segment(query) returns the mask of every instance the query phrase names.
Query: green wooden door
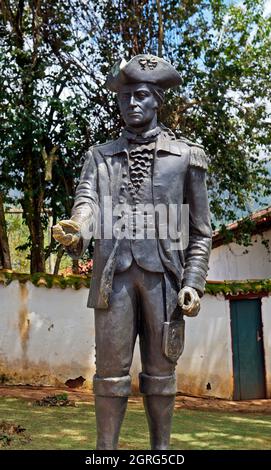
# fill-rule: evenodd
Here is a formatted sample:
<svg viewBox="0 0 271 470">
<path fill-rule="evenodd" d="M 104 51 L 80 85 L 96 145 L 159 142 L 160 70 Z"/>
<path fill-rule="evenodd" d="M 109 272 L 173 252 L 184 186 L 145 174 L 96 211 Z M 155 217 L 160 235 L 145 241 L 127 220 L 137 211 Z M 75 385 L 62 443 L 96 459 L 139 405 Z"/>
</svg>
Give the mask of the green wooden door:
<svg viewBox="0 0 271 470">
<path fill-rule="evenodd" d="M 231 301 L 231 325 L 232 333 L 233 355 L 234 385 L 234 400 L 240 400 L 262 398 L 266 398 L 264 357 L 262 328 L 261 311 L 261 299 L 256 299 L 246 300 L 235 300 Z"/>
</svg>

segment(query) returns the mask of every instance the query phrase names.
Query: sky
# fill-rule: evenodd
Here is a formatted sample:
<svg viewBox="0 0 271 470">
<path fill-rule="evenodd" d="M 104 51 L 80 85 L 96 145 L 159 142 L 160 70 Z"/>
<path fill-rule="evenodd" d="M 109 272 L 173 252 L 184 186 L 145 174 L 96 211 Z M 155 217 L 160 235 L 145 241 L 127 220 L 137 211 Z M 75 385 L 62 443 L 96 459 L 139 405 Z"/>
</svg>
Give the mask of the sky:
<svg viewBox="0 0 271 470">
<path fill-rule="evenodd" d="M 271 14 L 271 0 L 266 0 L 265 7 L 265 15 L 268 16 Z"/>
</svg>

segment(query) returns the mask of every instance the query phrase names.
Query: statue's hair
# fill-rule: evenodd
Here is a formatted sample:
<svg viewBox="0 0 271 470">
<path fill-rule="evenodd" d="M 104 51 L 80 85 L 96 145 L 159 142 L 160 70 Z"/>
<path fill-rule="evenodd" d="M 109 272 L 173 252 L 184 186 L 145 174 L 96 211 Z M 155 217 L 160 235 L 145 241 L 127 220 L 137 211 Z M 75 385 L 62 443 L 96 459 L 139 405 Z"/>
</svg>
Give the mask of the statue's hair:
<svg viewBox="0 0 271 470">
<path fill-rule="evenodd" d="M 150 90 L 158 101 L 159 108 L 163 105 L 165 98 L 165 93 L 163 89 L 155 85 L 148 83 L 148 88 L 149 86 Z"/>
</svg>

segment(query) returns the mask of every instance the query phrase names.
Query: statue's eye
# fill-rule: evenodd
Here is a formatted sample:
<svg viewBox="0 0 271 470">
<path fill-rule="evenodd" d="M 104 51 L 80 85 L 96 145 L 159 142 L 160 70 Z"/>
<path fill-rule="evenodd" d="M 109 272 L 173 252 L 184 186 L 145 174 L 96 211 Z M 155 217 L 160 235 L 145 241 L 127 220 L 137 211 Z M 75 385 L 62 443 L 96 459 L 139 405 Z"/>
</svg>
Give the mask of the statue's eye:
<svg viewBox="0 0 271 470">
<path fill-rule="evenodd" d="M 138 94 L 137 92 L 137 96 L 139 99 L 143 99 L 147 97 L 149 95 L 147 93 L 143 92 L 139 92 Z"/>
</svg>

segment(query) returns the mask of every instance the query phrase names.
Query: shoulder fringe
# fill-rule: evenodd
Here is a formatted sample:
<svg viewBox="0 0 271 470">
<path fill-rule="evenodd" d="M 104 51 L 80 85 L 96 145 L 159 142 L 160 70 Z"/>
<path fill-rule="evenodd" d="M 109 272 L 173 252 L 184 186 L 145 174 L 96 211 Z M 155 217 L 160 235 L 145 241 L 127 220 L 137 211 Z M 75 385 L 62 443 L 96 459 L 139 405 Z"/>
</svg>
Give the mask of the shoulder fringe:
<svg viewBox="0 0 271 470">
<path fill-rule="evenodd" d="M 179 141 L 180 139 L 180 141 L 185 143 L 191 147 L 192 145 L 192 147 L 196 147 L 202 149 L 204 149 L 203 145 L 199 144 L 198 142 L 194 142 L 191 140 L 187 138 L 182 135 L 181 134 L 178 138 Z"/>
<path fill-rule="evenodd" d="M 203 148 L 193 146 L 190 150 L 190 166 L 202 168 L 202 169 L 207 170 L 208 167 L 207 162 L 206 155 L 203 149 Z"/>
</svg>

